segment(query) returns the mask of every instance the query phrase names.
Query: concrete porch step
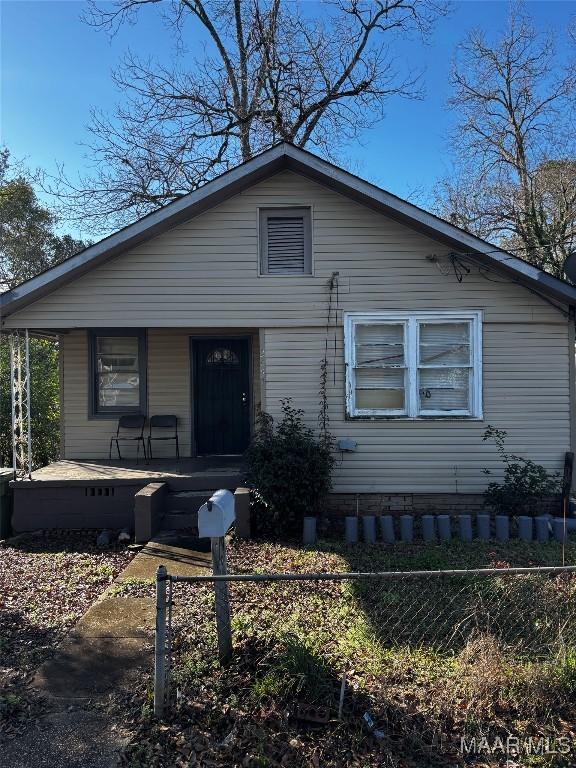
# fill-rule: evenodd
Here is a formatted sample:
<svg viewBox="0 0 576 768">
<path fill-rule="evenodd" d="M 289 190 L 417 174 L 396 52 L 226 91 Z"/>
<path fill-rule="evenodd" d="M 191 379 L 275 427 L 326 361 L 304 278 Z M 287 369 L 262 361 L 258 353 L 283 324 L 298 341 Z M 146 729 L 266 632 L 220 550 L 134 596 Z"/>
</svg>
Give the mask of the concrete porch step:
<svg viewBox="0 0 576 768">
<path fill-rule="evenodd" d="M 192 529 L 197 531 L 197 513 L 184 510 L 168 510 L 162 517 L 160 524 L 160 531 L 167 531 L 187 529 Z"/>
<path fill-rule="evenodd" d="M 207 501 L 214 492 L 213 490 L 185 490 L 181 491 L 175 491 L 168 494 L 165 500 L 165 509 L 172 511 L 184 511 L 197 513 L 199 508 Z"/>
<path fill-rule="evenodd" d="M 222 489 L 228 489 L 232 491 L 243 484 L 242 479 L 242 475 L 238 472 L 201 472 L 184 477 L 169 477 L 164 479 L 169 488 L 170 492 L 191 491 L 203 491 L 208 488 L 215 490 Z"/>
</svg>

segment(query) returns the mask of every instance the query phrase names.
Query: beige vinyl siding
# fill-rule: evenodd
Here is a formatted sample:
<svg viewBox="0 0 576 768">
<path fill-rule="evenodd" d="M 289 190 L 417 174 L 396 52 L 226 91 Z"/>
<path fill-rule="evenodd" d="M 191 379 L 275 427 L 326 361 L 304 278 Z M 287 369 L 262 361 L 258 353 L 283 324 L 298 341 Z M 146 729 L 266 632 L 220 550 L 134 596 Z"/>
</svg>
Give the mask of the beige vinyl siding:
<svg viewBox="0 0 576 768">
<path fill-rule="evenodd" d="M 147 363 L 148 367 L 147 414 L 172 414 L 177 415 L 181 456 L 190 456 L 192 440 L 192 399 L 190 353 L 190 337 L 197 335 L 222 335 L 200 329 L 150 329 L 147 333 Z M 110 435 L 116 430 L 116 419 L 89 418 L 89 358 L 88 339 L 85 331 L 74 331 L 60 337 L 60 348 L 62 395 L 62 453 L 64 458 L 81 460 L 107 458 Z M 260 405 L 259 335 L 249 330 L 238 329 L 234 335 L 251 336 L 253 394 L 252 411 L 256 412 Z M 152 446 L 156 458 L 175 456 L 174 442 L 157 442 Z M 121 446 L 122 456 L 132 457 L 136 451 L 130 446 Z"/>
<path fill-rule="evenodd" d="M 501 467 L 496 458 L 493 445 L 482 442 L 482 435 L 488 423 L 509 431 L 508 450 L 534 459 L 553 471 L 561 470 L 564 453 L 570 447 L 568 329 L 565 323 L 550 324 L 484 323 L 484 356 L 483 377 L 484 417 L 482 421 L 447 419 L 409 421 L 403 418 L 370 421 L 350 420 L 345 418 L 343 332 L 341 327 L 328 331 L 328 385 L 330 428 L 336 438 L 349 437 L 359 442 L 356 453 L 338 454 L 334 482 L 335 492 L 429 493 L 480 492 L 489 480 L 481 469 L 486 466 L 499 474 Z M 268 411 L 277 417 L 280 413 L 280 399 L 291 395 L 296 406 L 305 410 L 310 426 L 316 427 L 321 360 L 324 356 L 326 331 L 318 328 L 301 328 L 297 330 L 267 329 L 264 334 L 266 365 L 266 401 Z"/>
<path fill-rule="evenodd" d="M 338 492 L 428 493 L 477 492 L 487 484 L 483 466 L 495 466 L 493 448 L 480 440 L 488 423 L 509 430 L 509 450 L 539 460 L 550 469 L 560 469 L 564 452 L 570 447 L 569 358 L 568 320 L 546 300 L 501 274 L 482 270 L 472 262 L 460 283 L 446 258 L 436 265 L 426 257 L 447 255 L 445 246 L 296 174 L 283 171 L 192 220 L 116 258 L 8 318 L 6 326 L 39 328 L 148 327 L 148 412 L 178 412 L 184 455 L 190 452 L 191 412 L 189 337 L 202 331 L 235 334 L 253 328 L 253 373 L 254 401 L 277 416 L 280 398 L 291 396 L 315 428 L 318 410 L 320 362 L 324 354 L 329 300 L 328 284 L 334 271 L 338 271 L 336 350 L 333 329 L 328 332 L 329 369 L 328 376 L 331 427 L 336 436 L 357 439 L 358 452 L 337 457 L 334 488 Z M 352 421 L 345 419 L 342 320 L 344 311 L 452 310 L 462 309 L 483 311 L 483 421 L 447 419 L 423 421 L 394 420 Z M 66 458 L 100 458 L 107 455 L 107 440 L 115 422 L 88 419 L 88 355 L 85 330 L 62 335 L 63 435 Z M 313 276 L 258 277 L 258 207 L 312 206 Z"/>
<path fill-rule="evenodd" d="M 340 309 L 362 311 L 399 309 L 482 308 L 488 321 L 558 322 L 558 313 L 541 298 L 506 277 L 480 270 L 474 265 L 461 284 L 447 262 L 440 268 L 425 257 L 446 254 L 447 248 L 417 232 L 297 174 L 282 172 L 187 222 L 119 256 L 6 319 L 6 327 L 67 328 L 115 326 L 152 327 L 267 327 L 324 325 L 327 312 L 327 283 L 334 270 L 339 272 Z M 308 205 L 312 206 L 313 276 L 258 276 L 258 207 Z"/>
</svg>

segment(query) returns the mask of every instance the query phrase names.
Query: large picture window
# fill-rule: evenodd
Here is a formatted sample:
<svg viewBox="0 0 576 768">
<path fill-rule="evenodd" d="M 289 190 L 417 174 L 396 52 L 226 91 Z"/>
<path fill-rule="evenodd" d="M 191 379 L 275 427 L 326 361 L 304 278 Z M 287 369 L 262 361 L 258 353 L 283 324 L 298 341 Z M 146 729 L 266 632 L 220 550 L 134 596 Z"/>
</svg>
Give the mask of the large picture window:
<svg viewBox="0 0 576 768">
<path fill-rule="evenodd" d="M 481 313 L 477 311 L 410 313 L 349 313 L 345 318 L 345 342 L 347 377 L 347 413 L 352 417 L 399 416 L 411 418 L 452 416 L 478 418 L 482 417 Z"/>
<path fill-rule="evenodd" d="M 120 331 L 94 331 L 90 332 L 91 386 L 91 409 L 93 415 L 132 413 L 145 413 L 145 391 L 146 373 L 144 332 L 127 329 Z"/>
</svg>

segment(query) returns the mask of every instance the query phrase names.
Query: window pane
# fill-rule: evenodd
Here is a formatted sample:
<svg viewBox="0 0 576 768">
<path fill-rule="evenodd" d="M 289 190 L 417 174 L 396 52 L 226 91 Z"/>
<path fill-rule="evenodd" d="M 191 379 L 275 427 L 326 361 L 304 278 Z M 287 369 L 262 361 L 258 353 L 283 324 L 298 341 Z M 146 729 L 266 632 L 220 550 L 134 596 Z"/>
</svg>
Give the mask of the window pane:
<svg viewBox="0 0 576 768">
<path fill-rule="evenodd" d="M 361 367 L 375 367 L 404 366 L 404 326 L 400 324 L 378 324 L 376 325 L 359 325 L 356 329 L 356 366 Z"/>
<path fill-rule="evenodd" d="M 464 322 L 454 323 L 429 323 L 421 322 L 419 326 L 420 350 L 420 363 L 428 365 L 448 366 L 457 365 L 468 365 L 470 361 L 470 325 Z"/>
<path fill-rule="evenodd" d="M 469 401 L 469 386 L 470 368 L 437 369 L 419 369 L 419 388 L 420 410 L 448 411 L 457 410 L 468 410 L 470 406 Z"/>
<path fill-rule="evenodd" d="M 405 406 L 404 379 L 405 379 L 404 369 L 383 369 L 367 368 L 365 369 L 356 369 L 356 388 L 355 392 L 356 408 L 361 409 L 379 409 L 384 410 L 391 409 L 404 410 Z"/>
<path fill-rule="evenodd" d="M 96 370 L 97 402 L 99 407 L 117 407 L 138 408 L 140 404 L 139 343 L 139 337 L 102 336 L 96 338 Z"/>
<path fill-rule="evenodd" d="M 140 398 L 139 379 L 139 374 L 114 373 L 109 374 L 100 374 L 98 391 L 99 397 L 99 405 L 104 406 L 125 406 L 138 407 Z"/>
<path fill-rule="evenodd" d="M 231 350 L 227 348 L 216 348 L 208 353 L 206 360 L 206 365 L 239 365 L 239 360 L 236 354 Z"/>
<path fill-rule="evenodd" d="M 110 371 L 128 371 L 138 373 L 138 360 L 139 342 L 138 337 L 98 337 L 96 341 L 97 371 L 101 372 Z"/>
<path fill-rule="evenodd" d="M 356 389 L 356 408 L 360 410 L 366 409 L 369 410 L 404 410 L 404 390 L 383 389 L 363 390 Z"/>
</svg>

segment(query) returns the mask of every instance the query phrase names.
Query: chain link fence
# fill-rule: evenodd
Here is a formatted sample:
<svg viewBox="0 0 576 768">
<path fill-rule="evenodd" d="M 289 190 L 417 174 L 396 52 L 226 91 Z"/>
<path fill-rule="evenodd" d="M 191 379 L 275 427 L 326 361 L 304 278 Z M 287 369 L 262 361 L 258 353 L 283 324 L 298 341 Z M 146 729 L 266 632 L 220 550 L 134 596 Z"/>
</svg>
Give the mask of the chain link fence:
<svg viewBox="0 0 576 768">
<path fill-rule="evenodd" d="M 263 573 L 182 577 L 158 570 L 154 712 L 168 716 L 187 702 L 219 702 L 225 710 L 230 700 L 242 702 L 241 711 L 269 707 L 284 714 L 288 722 L 323 723 L 348 745 L 369 741 L 393 760 L 393 754 L 451 756 L 439 765 L 460 765 L 461 761 L 491 757 L 501 744 L 505 758 L 536 752 L 540 762 L 481 763 L 488 765 L 576 765 L 575 729 L 576 671 L 576 566 L 369 573 Z M 234 646 L 230 658 L 222 655 L 221 630 L 230 627 Z M 381 754 L 375 765 L 388 765 Z M 223 586 L 228 585 L 230 609 L 228 604 Z"/>
</svg>

